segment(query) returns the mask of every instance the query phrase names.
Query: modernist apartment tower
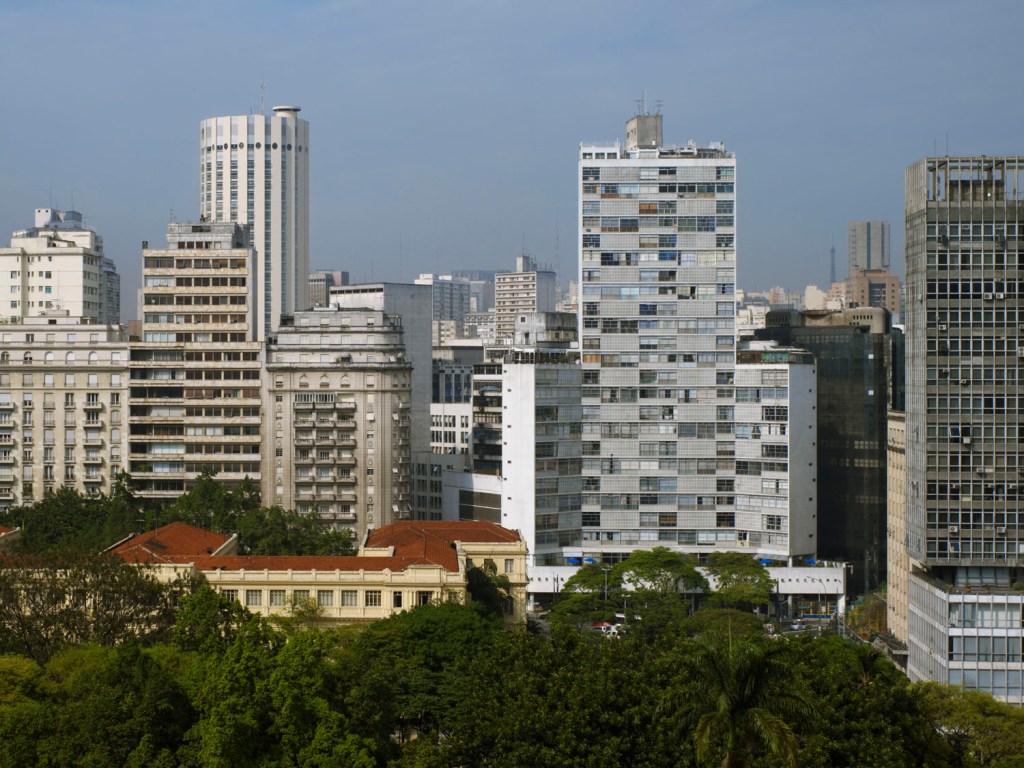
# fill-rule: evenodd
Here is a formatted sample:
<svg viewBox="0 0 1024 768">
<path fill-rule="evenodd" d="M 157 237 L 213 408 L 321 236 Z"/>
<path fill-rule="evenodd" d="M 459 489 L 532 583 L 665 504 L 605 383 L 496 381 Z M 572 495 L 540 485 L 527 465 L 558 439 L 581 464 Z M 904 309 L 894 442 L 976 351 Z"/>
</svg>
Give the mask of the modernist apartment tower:
<svg viewBox="0 0 1024 768">
<path fill-rule="evenodd" d="M 1021 510 L 1021 375 L 1024 314 L 1021 307 L 1024 227 L 1024 157 L 946 157 L 923 158 L 906 171 L 907 323 L 906 470 L 906 545 L 912 569 L 908 583 L 908 672 L 913 680 L 926 679 L 989 691 L 999 698 L 1022 704 L 1022 591 L 1016 588 L 1024 578 L 1024 514 Z"/>
<path fill-rule="evenodd" d="M 723 145 L 670 147 L 663 146 L 660 115 L 638 114 L 626 123 L 626 144 L 580 145 L 579 183 L 582 386 L 582 533 L 584 550 L 595 551 L 605 563 L 619 559 L 638 546 L 669 546 L 706 551 L 737 546 L 735 409 L 736 159 Z"/>
<path fill-rule="evenodd" d="M 202 221 L 235 222 L 249 229 L 251 246 L 258 254 L 257 285 L 257 333 L 262 341 L 277 328 L 281 316 L 309 308 L 309 225 L 308 188 L 309 122 L 298 118 L 300 107 L 280 106 L 269 116 L 261 114 L 210 118 L 202 121 L 200 127 L 200 212 Z"/>
</svg>

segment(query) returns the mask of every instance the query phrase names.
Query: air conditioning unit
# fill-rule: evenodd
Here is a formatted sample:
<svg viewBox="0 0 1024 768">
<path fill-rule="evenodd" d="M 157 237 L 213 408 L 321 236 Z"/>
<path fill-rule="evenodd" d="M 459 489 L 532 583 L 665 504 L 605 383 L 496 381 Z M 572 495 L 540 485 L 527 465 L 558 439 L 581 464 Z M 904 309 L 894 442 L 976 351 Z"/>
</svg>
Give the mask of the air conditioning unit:
<svg viewBox="0 0 1024 768">
<path fill-rule="evenodd" d="M 966 436 L 962 438 L 962 443 L 965 445 L 970 445 L 972 441 L 971 437 L 967 436 Z"/>
<path fill-rule="evenodd" d="M 961 379 L 959 383 L 963 386 L 969 385 L 971 380 L 967 379 Z"/>
<path fill-rule="evenodd" d="M 1006 527 L 997 527 L 996 529 L 996 533 L 1000 535 L 1004 535 L 1008 532 L 1007 531 Z"/>
<path fill-rule="evenodd" d="M 993 300 L 993 293 L 986 292 L 983 295 L 984 300 L 988 300 L 989 301 Z"/>
<path fill-rule="evenodd" d="M 995 293 L 995 298 L 1000 300 L 1005 299 L 1005 293 L 999 292 Z"/>
<path fill-rule="evenodd" d="M 949 533 L 954 534 L 959 533 L 959 527 L 955 525 L 951 525 L 948 529 Z"/>
<path fill-rule="evenodd" d="M 938 324 L 937 328 L 938 328 L 939 331 L 946 331 L 947 329 L 947 325 L 945 324 Z"/>
</svg>

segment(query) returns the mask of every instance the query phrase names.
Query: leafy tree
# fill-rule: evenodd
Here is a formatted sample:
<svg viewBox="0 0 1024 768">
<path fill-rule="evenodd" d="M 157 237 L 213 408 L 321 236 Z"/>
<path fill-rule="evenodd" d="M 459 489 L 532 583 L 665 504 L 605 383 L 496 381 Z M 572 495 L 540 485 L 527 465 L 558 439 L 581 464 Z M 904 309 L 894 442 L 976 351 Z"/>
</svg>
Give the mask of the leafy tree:
<svg viewBox="0 0 1024 768">
<path fill-rule="evenodd" d="M 726 643 L 729 638 L 760 637 L 764 634 L 763 622 L 755 615 L 749 612 L 732 609 L 704 607 L 682 621 L 677 627 L 684 636 L 693 637 L 715 637 Z"/>
<path fill-rule="evenodd" d="M 697 563 L 694 557 L 675 552 L 665 547 L 656 547 L 650 550 L 636 549 L 623 561 L 615 566 L 614 570 L 617 580 L 635 590 L 652 590 L 664 594 L 705 590 L 708 582 L 697 569 Z"/>
<path fill-rule="evenodd" d="M 931 683 L 921 683 L 914 687 L 915 699 L 930 727 L 930 731 L 942 746 L 950 765 L 978 768 L 1024 765 L 1024 713 L 1020 708 L 997 701 L 990 694 Z"/>
<path fill-rule="evenodd" d="M 498 573 L 496 563 L 488 559 L 480 566 L 476 566 L 467 570 L 467 591 L 471 599 L 471 604 L 486 615 L 494 617 L 506 616 L 510 614 L 511 588 L 511 582 L 506 575 Z"/>
<path fill-rule="evenodd" d="M 60 648 L 88 642 L 117 645 L 133 640 L 153 642 L 167 634 L 174 621 L 174 608 L 178 594 L 192 590 L 192 584 L 186 581 L 164 584 L 144 568 L 128 565 L 116 557 L 62 558 L 36 556 L 29 560 L 7 561 L 0 566 L 0 653 L 22 653 L 43 663 Z"/>
<path fill-rule="evenodd" d="M 229 600 L 209 586 L 204 580 L 194 592 L 180 596 L 171 635 L 172 641 L 182 649 L 207 654 L 222 653 L 233 643 L 242 625 L 251 618 L 251 613 L 237 601 Z"/>
<path fill-rule="evenodd" d="M 665 713 L 682 725 L 692 729 L 697 758 L 703 762 L 715 755 L 724 755 L 721 762 L 722 768 L 741 768 L 762 750 L 781 759 L 788 765 L 796 766 L 797 743 L 792 724 L 811 715 L 811 709 L 806 700 L 791 686 L 785 658 L 786 646 L 747 638 L 722 643 L 718 639 L 707 638 L 697 641 L 682 658 L 683 679 L 667 693 L 663 704 Z"/>
<path fill-rule="evenodd" d="M 773 588 L 773 583 L 767 569 L 751 556 L 734 552 L 715 552 L 708 555 L 707 568 L 708 572 L 713 578 L 716 586 L 708 601 L 709 605 L 716 607 L 736 608 L 743 610 L 757 609 L 769 605 Z"/>
</svg>

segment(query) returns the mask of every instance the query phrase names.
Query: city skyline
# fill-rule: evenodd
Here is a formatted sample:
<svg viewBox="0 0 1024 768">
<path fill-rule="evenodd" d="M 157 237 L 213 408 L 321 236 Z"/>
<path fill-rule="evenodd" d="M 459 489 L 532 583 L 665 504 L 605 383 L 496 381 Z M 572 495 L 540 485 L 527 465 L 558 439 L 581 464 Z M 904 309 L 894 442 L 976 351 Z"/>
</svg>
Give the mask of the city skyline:
<svg viewBox="0 0 1024 768">
<path fill-rule="evenodd" d="M 746 168 L 743 258 L 738 283 L 746 289 L 828 282 L 830 237 L 842 243 L 848 220 L 886 219 L 892 222 L 893 271 L 903 274 L 902 168 L 922 155 L 1019 152 L 1015 130 L 1024 107 L 1004 98 L 1010 69 L 950 54 L 954 47 L 935 45 L 954 27 L 964 49 L 987 42 L 988 30 L 1021 21 L 1024 11 L 1009 1 L 988 3 L 984 16 L 963 15 L 957 3 L 864 3 L 838 9 L 800 1 L 780 6 L 752 1 L 712 7 L 663 4 L 625 25 L 618 7 L 608 4 L 418 6 L 315 2 L 296 5 L 140 6 L 109 2 L 74 7 L 45 3 L 0 10 L 6 29 L 47 28 L 48 57 L 33 54 L 33 35 L 12 35 L 2 81 L 9 104 L 32 104 L 23 118 L 4 121 L 0 136 L 10 151 L 0 186 L 0 234 L 26 227 L 26 212 L 42 206 L 81 210 L 105 240 L 124 280 L 123 305 L 133 309 L 141 240 L 160 241 L 168 220 L 196 220 L 199 182 L 194 163 L 195 125 L 205 117 L 260 111 L 260 81 L 266 81 L 265 105 L 300 104 L 318 137 L 310 163 L 311 269 L 350 269 L 353 281 L 414 279 L 419 272 L 507 268 L 523 248 L 567 278 L 575 274 L 575 176 L 570 158 L 580 142 L 622 140 L 622 121 L 645 90 L 650 107 L 660 100 L 674 143 L 724 141 Z M 1006 110 L 984 123 L 973 117 L 994 103 Z M 240 62 L 211 78 L 209 61 Z M 907 83 L 943 82 L 943 89 L 906 89 Z M 14 65 L 14 61 L 32 61 L 31 74 Z M 84 39 L 90 40 L 90 56 L 78 56 Z"/>
</svg>

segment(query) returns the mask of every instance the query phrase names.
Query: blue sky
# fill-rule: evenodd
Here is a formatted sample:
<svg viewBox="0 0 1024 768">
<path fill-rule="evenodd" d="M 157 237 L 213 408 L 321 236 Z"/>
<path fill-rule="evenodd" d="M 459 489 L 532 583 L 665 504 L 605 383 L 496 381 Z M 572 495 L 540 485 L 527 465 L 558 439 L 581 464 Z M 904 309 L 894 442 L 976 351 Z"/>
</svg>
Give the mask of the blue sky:
<svg viewBox="0 0 1024 768">
<path fill-rule="evenodd" d="M 626 3 L 566 0 L 370 2 L 144 2 L 10 2 L 0 0 L 0 95 L 0 240 L 29 223 L 35 206 L 79 208 L 103 237 L 122 274 L 126 308 L 133 305 L 143 239 L 162 244 L 168 218 L 191 219 L 198 213 L 198 121 L 206 116 L 247 113 L 259 107 L 259 81 L 266 81 L 267 105 L 296 103 L 311 126 L 311 261 L 315 268 L 349 269 L 355 279 L 411 280 L 418 272 L 510 268 L 522 247 L 569 276 L 576 274 L 576 160 L 579 141 L 618 139 L 642 92 L 662 102 L 667 143 L 722 141 L 738 155 L 739 285 L 750 290 L 827 282 L 829 239 L 835 234 L 840 275 L 845 273 L 847 221 L 881 217 L 892 221 L 894 268 L 902 273 L 903 169 L 934 150 L 965 154 L 1024 154 L 1024 114 L 1016 37 L 1024 21 L 1024 4 L 1016 0 L 845 2 L 744 0 Z"/>
</svg>

